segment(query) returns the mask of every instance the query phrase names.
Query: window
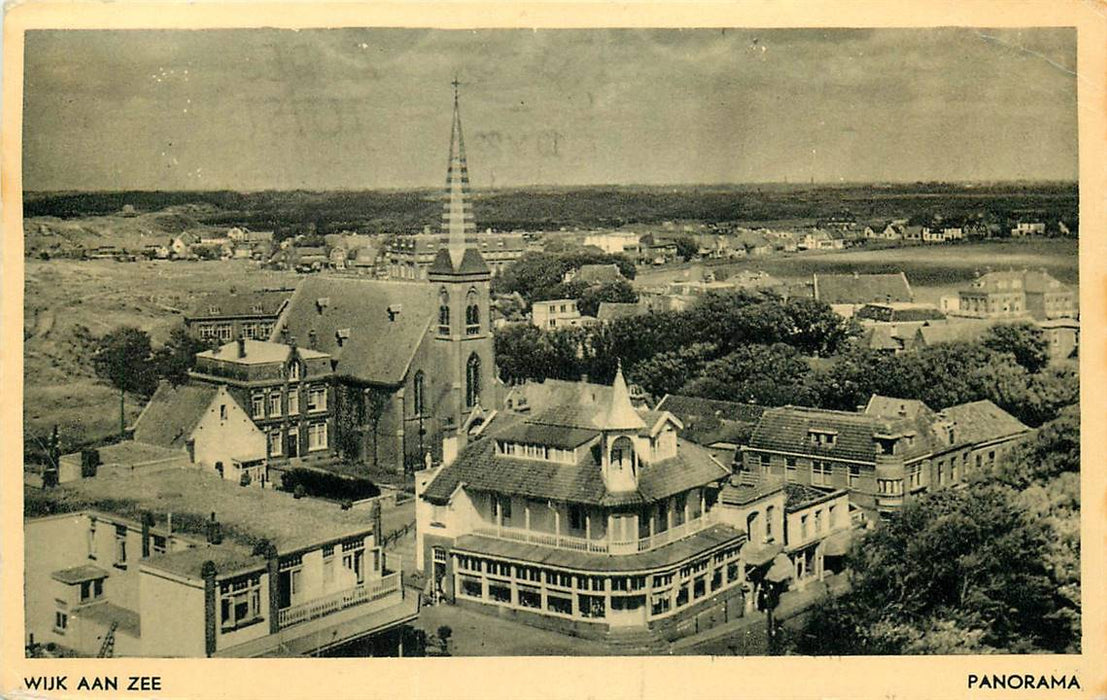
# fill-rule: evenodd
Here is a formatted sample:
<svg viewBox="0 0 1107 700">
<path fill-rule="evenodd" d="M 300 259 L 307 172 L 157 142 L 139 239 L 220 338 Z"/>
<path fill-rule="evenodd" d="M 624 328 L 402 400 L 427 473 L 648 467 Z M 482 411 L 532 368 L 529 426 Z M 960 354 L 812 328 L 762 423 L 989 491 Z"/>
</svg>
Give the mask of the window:
<svg viewBox="0 0 1107 700">
<path fill-rule="evenodd" d="M 68 626 L 68 614 L 58 609 L 55 613 L 55 618 L 54 631 L 60 634 L 64 634 Z"/>
<path fill-rule="evenodd" d="M 151 551 L 154 555 L 167 553 L 167 540 L 166 536 L 153 534 L 151 536 Z"/>
<path fill-rule="evenodd" d="M 252 407 L 252 417 L 256 419 L 265 418 L 265 398 L 263 394 L 254 394 L 251 399 Z"/>
<path fill-rule="evenodd" d="M 294 360 L 289 363 L 288 368 L 288 376 L 289 380 L 294 381 L 299 380 L 301 375 L 300 364 Z"/>
<path fill-rule="evenodd" d="M 838 510 L 839 510 L 837 505 L 830 505 L 828 513 L 828 526 L 831 530 L 836 526 L 838 519 Z"/>
<path fill-rule="evenodd" d="M 539 589 L 527 586 L 518 586 L 518 603 L 520 607 L 535 609 L 541 609 L 541 595 Z"/>
<path fill-rule="evenodd" d="M 346 543 L 343 544 L 343 567 L 355 574 L 357 584 L 363 584 L 365 579 L 364 562 L 364 544 L 360 542 Z"/>
<path fill-rule="evenodd" d="M 475 290 L 471 290 L 467 296 L 466 317 L 466 331 L 467 335 L 474 335 L 480 333 L 480 311 L 478 303 L 478 298 Z"/>
<path fill-rule="evenodd" d="M 88 559 L 96 559 L 96 528 L 97 522 L 95 518 L 91 518 L 88 533 L 87 547 L 88 551 Z"/>
<path fill-rule="evenodd" d="M 414 413 L 419 416 L 424 415 L 426 411 L 425 400 L 425 374 L 421 371 L 417 371 L 414 377 L 413 384 L 413 393 Z"/>
<path fill-rule="evenodd" d="M 585 618 L 605 618 L 605 598 L 601 596 L 596 596 L 581 594 L 578 598 L 581 616 Z"/>
<path fill-rule="evenodd" d="M 449 335 L 450 331 L 450 319 L 449 296 L 445 289 L 441 289 L 439 297 L 439 318 L 438 322 L 440 335 Z"/>
<path fill-rule="evenodd" d="M 308 399 L 308 412 L 324 411 L 327 407 L 327 403 L 326 388 L 312 388 L 309 390 Z"/>
<path fill-rule="evenodd" d="M 220 340 L 227 341 L 231 341 L 233 334 L 232 325 L 226 324 L 217 326 L 217 336 Z"/>
<path fill-rule="evenodd" d="M 765 536 L 767 540 L 772 540 L 773 536 L 773 522 L 775 515 L 775 506 L 770 505 L 766 509 Z"/>
<path fill-rule="evenodd" d="M 878 492 L 883 495 L 902 495 L 902 480 L 897 479 L 893 480 L 879 479 L 877 481 Z"/>
<path fill-rule="evenodd" d="M 851 488 L 857 487 L 860 479 L 860 465 L 849 465 L 848 470 L 848 486 Z"/>
<path fill-rule="evenodd" d="M 220 615 L 221 627 L 224 632 L 261 620 L 261 605 L 260 596 L 261 592 L 260 575 L 257 574 L 231 581 L 224 581 L 220 588 Z"/>
<path fill-rule="evenodd" d="M 459 592 L 464 596 L 475 598 L 483 598 L 483 588 L 481 579 L 465 576 L 460 576 L 460 588 Z"/>
<path fill-rule="evenodd" d="M 586 526 L 585 508 L 578 505 L 570 505 L 569 510 L 569 526 L 571 530 L 584 530 Z"/>
<path fill-rule="evenodd" d="M 281 396 L 280 392 L 272 392 L 268 398 L 268 413 L 269 417 L 278 417 L 282 415 Z"/>
<path fill-rule="evenodd" d="M 259 328 L 257 323 L 244 323 L 242 326 L 242 334 L 244 338 L 251 339 L 257 339 L 259 336 Z"/>
<path fill-rule="evenodd" d="M 808 536 L 808 517 L 806 514 L 801 516 L 800 521 L 800 535 L 801 539 L 806 539 Z"/>
<path fill-rule="evenodd" d="M 269 435 L 269 452 L 270 456 L 280 456 L 282 453 L 282 447 L 281 430 L 274 430 Z"/>
<path fill-rule="evenodd" d="M 821 533 L 824 527 L 823 516 L 823 511 L 820 509 L 815 511 L 814 516 L 814 527 L 816 533 Z"/>
<path fill-rule="evenodd" d="M 565 615 L 572 615 L 572 598 L 548 593 L 547 596 L 547 610 L 554 613 Z"/>
<path fill-rule="evenodd" d="M 818 461 L 814 461 L 812 467 L 812 484 L 817 485 L 829 485 L 832 472 L 832 468 L 829 463 Z"/>
<path fill-rule="evenodd" d="M 797 463 L 795 458 L 786 458 L 786 481 L 791 482 L 795 482 L 797 479 Z"/>
<path fill-rule="evenodd" d="M 309 451 L 314 451 L 326 449 L 328 445 L 327 423 L 314 423 L 308 426 L 308 445 Z"/>
<path fill-rule="evenodd" d="M 288 394 L 288 415 L 299 415 L 299 391 L 293 387 Z"/>
<path fill-rule="evenodd" d="M 912 465 L 909 472 L 909 483 L 911 488 L 916 488 L 922 486 L 922 464 L 917 463 Z"/>
<path fill-rule="evenodd" d="M 494 519 L 506 525 L 511 518 L 511 501 L 510 497 L 498 496 L 492 496 L 492 514 Z"/>
<path fill-rule="evenodd" d="M 323 556 L 323 580 L 324 584 L 329 585 L 333 583 L 334 579 L 334 566 L 335 556 L 334 558 L 335 549 L 333 545 L 323 546 L 322 554 Z"/>
<path fill-rule="evenodd" d="M 765 454 L 760 454 L 760 466 L 763 473 L 769 471 L 771 459 L 769 455 Z"/>
<path fill-rule="evenodd" d="M 489 599 L 494 602 L 503 603 L 511 603 L 511 587 L 505 582 L 489 580 L 488 584 L 488 591 Z"/>
<path fill-rule="evenodd" d="M 654 593 L 651 598 L 651 615 L 660 615 L 666 613 L 671 610 L 672 601 L 669 592 L 667 591 L 660 593 Z"/>
<path fill-rule="evenodd" d="M 478 355 L 474 353 L 469 358 L 466 364 L 466 407 L 471 408 L 479 403 L 481 390 L 481 361 Z"/>
<path fill-rule="evenodd" d="M 120 525 L 116 525 L 115 530 L 115 557 L 114 566 L 125 569 L 127 561 L 127 530 L 126 526 Z"/>
</svg>

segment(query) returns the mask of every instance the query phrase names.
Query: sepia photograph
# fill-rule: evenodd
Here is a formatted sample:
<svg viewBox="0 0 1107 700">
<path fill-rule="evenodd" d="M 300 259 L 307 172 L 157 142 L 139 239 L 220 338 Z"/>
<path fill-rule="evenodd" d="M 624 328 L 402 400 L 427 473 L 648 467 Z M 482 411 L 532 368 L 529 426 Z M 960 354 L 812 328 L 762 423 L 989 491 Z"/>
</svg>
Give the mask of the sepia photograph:
<svg viewBox="0 0 1107 700">
<path fill-rule="evenodd" d="M 21 45 L 21 240 L 5 240 L 4 253 L 22 252 L 22 552 L 22 622 L 24 659 L 336 657 L 874 657 L 1059 654 L 1056 671 L 969 676 L 969 689 L 1089 690 L 1074 670 L 1085 650 L 1081 577 L 1081 238 L 1081 163 L 1076 26 L 419 28 L 410 27 L 27 29 Z M 23 676 L 24 692 L 72 691 L 79 676 Z M 120 679 L 80 677 L 81 690 L 123 691 Z"/>
</svg>

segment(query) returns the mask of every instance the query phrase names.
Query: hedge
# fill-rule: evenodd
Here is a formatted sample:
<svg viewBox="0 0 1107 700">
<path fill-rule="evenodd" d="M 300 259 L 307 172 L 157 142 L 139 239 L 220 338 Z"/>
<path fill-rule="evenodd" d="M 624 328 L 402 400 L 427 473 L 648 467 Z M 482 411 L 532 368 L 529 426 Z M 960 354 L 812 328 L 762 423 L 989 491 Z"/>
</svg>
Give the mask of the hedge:
<svg viewBox="0 0 1107 700">
<path fill-rule="evenodd" d="M 367 479 L 342 476 L 335 474 L 302 468 L 294 468 L 283 473 L 281 480 L 281 491 L 294 492 L 297 486 L 301 486 L 305 495 L 340 501 L 355 501 L 380 496 L 380 490 L 373 482 Z"/>
</svg>

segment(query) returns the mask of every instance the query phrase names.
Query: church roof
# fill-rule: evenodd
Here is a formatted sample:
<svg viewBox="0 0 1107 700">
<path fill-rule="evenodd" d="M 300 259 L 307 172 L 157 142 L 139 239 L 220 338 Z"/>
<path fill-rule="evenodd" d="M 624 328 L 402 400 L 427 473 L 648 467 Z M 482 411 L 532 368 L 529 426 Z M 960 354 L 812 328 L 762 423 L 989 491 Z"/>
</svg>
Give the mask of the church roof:
<svg viewBox="0 0 1107 700">
<path fill-rule="evenodd" d="M 296 338 L 299 347 L 308 347 L 314 331 L 315 350 L 329 354 L 334 359 L 336 376 L 374 384 L 395 385 L 403 381 L 415 353 L 437 315 L 437 286 L 425 283 L 317 276 L 306 277 L 298 287 L 280 321 L 274 337 L 279 337 L 280 329 L 287 329 L 288 338 Z M 348 337 L 339 338 L 339 330 L 350 330 Z"/>
</svg>

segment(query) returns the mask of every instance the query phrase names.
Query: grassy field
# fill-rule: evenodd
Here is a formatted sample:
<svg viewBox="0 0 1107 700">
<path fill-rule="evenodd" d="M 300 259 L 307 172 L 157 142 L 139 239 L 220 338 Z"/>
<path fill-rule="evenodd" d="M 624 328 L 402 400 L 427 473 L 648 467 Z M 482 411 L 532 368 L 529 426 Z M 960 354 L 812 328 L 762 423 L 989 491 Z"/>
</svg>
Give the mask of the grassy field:
<svg viewBox="0 0 1107 700">
<path fill-rule="evenodd" d="M 1078 281 L 1078 243 L 1074 240 L 991 241 L 957 244 L 803 253 L 707 265 L 711 269 L 725 276 L 739 270 L 761 270 L 786 280 L 809 279 L 812 274 L 904 272 L 922 301 L 927 301 L 938 292 L 947 293 L 962 287 L 979 273 L 990 267 L 995 270 L 1011 268 L 1044 268 L 1065 284 L 1075 285 Z M 695 278 L 696 269 L 686 272 L 689 266 L 639 271 L 634 285 L 641 287 L 660 285 L 679 279 Z"/>
<path fill-rule="evenodd" d="M 297 275 L 260 269 L 251 261 L 168 262 L 158 261 L 119 263 L 112 261 L 43 261 L 27 259 L 25 265 L 24 328 L 24 431 L 26 440 L 42 440 L 57 423 L 64 448 L 118 432 L 119 402 L 118 393 L 95 378 L 92 370 L 90 336 L 99 336 L 122 325 L 134 325 L 150 333 L 155 345 L 164 341 L 173 325 L 181 323 L 182 313 L 202 294 L 236 288 L 242 290 L 294 286 Z M 126 412 L 129 421 L 135 419 L 142 404 L 128 397 Z"/>
</svg>

